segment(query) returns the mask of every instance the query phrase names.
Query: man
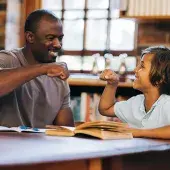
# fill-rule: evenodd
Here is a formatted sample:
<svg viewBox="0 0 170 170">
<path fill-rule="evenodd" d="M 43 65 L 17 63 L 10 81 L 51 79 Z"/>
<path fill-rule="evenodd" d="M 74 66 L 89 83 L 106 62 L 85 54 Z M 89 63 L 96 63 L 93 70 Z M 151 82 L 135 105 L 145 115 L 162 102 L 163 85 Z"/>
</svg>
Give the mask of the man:
<svg viewBox="0 0 170 170">
<path fill-rule="evenodd" d="M 61 48 L 62 45 L 63 33 L 61 21 L 53 14 L 46 10 L 36 10 L 29 15 L 25 23 L 25 35 L 26 43 L 24 47 L 19 49 L 15 49 L 10 51 L 0 51 L 0 56 L 0 126 L 16 126 L 23 125 L 33 127 L 44 127 L 48 124 L 52 124 L 74 126 L 73 116 L 69 105 L 70 101 L 70 90 L 68 84 L 65 80 L 68 78 L 69 74 L 67 67 L 65 63 L 56 63 L 55 60 L 58 52 Z"/>
</svg>

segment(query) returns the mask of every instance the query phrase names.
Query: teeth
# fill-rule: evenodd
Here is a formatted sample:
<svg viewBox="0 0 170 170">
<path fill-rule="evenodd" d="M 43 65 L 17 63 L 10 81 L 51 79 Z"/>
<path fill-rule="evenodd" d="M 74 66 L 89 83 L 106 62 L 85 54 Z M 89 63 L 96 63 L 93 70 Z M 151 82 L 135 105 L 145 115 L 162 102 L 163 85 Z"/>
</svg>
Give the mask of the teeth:
<svg viewBox="0 0 170 170">
<path fill-rule="evenodd" d="M 53 56 L 57 57 L 58 56 L 58 52 L 49 51 L 50 55 Z"/>
</svg>

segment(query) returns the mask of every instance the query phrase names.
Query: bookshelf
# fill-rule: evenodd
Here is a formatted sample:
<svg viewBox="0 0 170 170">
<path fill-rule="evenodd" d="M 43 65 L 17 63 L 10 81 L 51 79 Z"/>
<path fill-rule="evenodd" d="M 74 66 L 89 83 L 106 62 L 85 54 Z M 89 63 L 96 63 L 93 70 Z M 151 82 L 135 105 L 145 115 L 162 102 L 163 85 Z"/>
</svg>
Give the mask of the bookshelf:
<svg viewBox="0 0 170 170">
<path fill-rule="evenodd" d="M 128 0 L 123 1 L 125 7 L 122 13 L 124 16 L 136 18 L 136 17 L 143 18 L 162 18 L 162 19 L 170 17 L 170 1 L 168 0 L 134 0 Z"/>
<path fill-rule="evenodd" d="M 101 94 L 103 92 L 105 85 L 106 87 L 106 82 L 99 79 L 99 75 L 86 74 L 82 73 L 72 73 L 68 79 L 68 82 L 70 86 L 71 92 L 71 96 L 80 96 L 81 94 L 81 92 L 93 93 L 97 93 Z M 135 95 L 141 93 L 132 88 L 133 83 L 132 82 L 134 78 L 134 75 L 129 75 L 127 76 L 128 80 L 127 82 L 119 82 L 117 91 L 117 95 L 127 96 L 131 97 Z"/>
<path fill-rule="evenodd" d="M 119 17 L 123 18 L 127 18 L 128 20 L 128 18 L 135 19 L 139 21 L 142 20 L 140 21 L 145 20 L 158 20 L 156 19 L 161 20 L 169 20 L 170 18 L 170 16 L 155 16 L 157 15 L 153 16 L 128 16 L 124 15 L 126 16 L 122 15 Z"/>
<path fill-rule="evenodd" d="M 105 87 L 106 83 L 106 82 L 99 79 L 99 76 L 94 75 L 90 74 L 86 75 L 88 74 L 72 74 L 68 80 L 69 85 L 72 86 L 90 86 Z M 127 87 L 132 88 L 132 82 L 119 82 L 119 85 L 117 86 L 122 87 Z"/>
<path fill-rule="evenodd" d="M 86 74 L 80 73 L 73 73 L 75 74 L 71 74 L 68 80 L 69 86 L 70 84 L 71 96 L 71 105 L 75 120 L 76 121 L 83 121 L 104 120 L 110 120 L 110 118 L 103 116 L 100 115 L 98 111 L 98 105 L 100 98 L 101 95 L 105 87 L 106 83 L 106 82 L 99 79 L 99 75 Z M 130 81 L 126 82 L 119 82 L 116 95 L 118 101 L 119 100 L 125 100 L 140 93 L 140 92 L 132 88 L 132 80 L 129 78 L 134 79 L 133 75 L 132 75 L 128 77 Z"/>
<path fill-rule="evenodd" d="M 137 33 L 136 52 L 136 56 L 139 58 L 140 55 L 142 50 L 151 46 L 158 46 L 163 45 L 167 47 L 170 47 L 170 31 L 169 33 L 170 27 L 170 16 L 127 16 L 125 15 L 120 17 L 125 18 L 134 19 L 138 26 Z"/>
</svg>

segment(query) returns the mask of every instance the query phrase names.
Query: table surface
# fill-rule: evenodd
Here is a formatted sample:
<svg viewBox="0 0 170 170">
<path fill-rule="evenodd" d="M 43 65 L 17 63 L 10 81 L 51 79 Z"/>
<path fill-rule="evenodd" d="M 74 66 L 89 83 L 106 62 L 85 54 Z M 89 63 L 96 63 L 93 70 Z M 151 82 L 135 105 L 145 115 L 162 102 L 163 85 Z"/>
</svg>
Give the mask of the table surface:
<svg viewBox="0 0 170 170">
<path fill-rule="evenodd" d="M 40 163 L 46 163 L 64 161 L 78 160 L 85 159 L 98 158 L 102 158 L 112 156 L 131 154 L 155 151 L 159 151 L 170 150 L 170 140 L 143 139 L 137 138 L 132 139 L 116 140 L 101 140 L 92 138 L 78 137 L 65 137 L 47 136 L 44 134 L 22 133 L 14 132 L 0 132 L 0 154 L 1 152 L 0 161 L 0 166 L 19 165 L 26 165 Z"/>
</svg>

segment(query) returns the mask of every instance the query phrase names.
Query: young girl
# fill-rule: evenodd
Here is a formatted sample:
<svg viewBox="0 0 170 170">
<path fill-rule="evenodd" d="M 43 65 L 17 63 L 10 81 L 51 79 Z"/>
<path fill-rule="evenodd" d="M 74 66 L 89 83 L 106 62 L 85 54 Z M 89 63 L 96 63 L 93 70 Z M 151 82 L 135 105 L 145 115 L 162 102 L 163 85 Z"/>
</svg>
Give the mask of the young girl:
<svg viewBox="0 0 170 170">
<path fill-rule="evenodd" d="M 140 90 L 143 94 L 138 95 L 133 97 L 126 101 L 116 102 L 115 95 L 119 80 L 118 75 L 111 70 L 104 70 L 100 76 L 101 79 L 107 81 L 107 84 L 101 97 L 99 105 L 99 110 L 102 115 L 107 116 L 116 116 L 122 121 L 128 123 L 132 127 L 131 132 L 132 130 L 134 136 L 143 137 L 170 138 L 170 121 L 170 50 L 165 47 L 151 47 L 146 49 L 142 52 L 140 64 L 134 69 L 135 75 L 135 79 L 133 84 L 133 88 Z"/>
</svg>

